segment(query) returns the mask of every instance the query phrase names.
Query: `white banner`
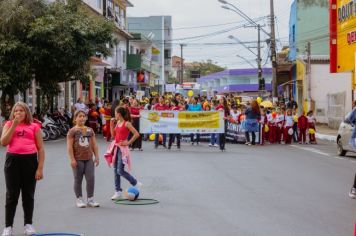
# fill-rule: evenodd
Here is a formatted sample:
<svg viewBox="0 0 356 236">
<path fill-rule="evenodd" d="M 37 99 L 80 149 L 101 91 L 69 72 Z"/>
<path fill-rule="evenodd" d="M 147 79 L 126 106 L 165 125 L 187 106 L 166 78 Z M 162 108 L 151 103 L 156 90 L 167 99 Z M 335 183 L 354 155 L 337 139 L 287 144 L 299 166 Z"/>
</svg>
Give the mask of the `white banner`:
<svg viewBox="0 0 356 236">
<path fill-rule="evenodd" d="M 140 113 L 140 133 L 162 133 L 166 134 L 173 133 L 187 134 L 194 133 L 224 133 L 224 115 L 223 111 L 209 112 L 205 112 L 171 111 L 152 111 L 142 110 Z"/>
</svg>

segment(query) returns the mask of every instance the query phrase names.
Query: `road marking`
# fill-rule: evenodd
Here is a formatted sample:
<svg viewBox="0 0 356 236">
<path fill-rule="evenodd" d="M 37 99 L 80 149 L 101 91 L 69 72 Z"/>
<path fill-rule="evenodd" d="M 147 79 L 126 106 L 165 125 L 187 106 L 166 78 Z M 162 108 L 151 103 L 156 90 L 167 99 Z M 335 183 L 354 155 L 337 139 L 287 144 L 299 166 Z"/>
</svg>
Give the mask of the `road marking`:
<svg viewBox="0 0 356 236">
<path fill-rule="evenodd" d="M 314 153 L 325 156 L 330 157 L 332 156 L 327 153 L 321 151 L 315 148 L 308 147 L 304 147 L 293 145 L 290 146 L 296 148 L 300 149 Z"/>
</svg>

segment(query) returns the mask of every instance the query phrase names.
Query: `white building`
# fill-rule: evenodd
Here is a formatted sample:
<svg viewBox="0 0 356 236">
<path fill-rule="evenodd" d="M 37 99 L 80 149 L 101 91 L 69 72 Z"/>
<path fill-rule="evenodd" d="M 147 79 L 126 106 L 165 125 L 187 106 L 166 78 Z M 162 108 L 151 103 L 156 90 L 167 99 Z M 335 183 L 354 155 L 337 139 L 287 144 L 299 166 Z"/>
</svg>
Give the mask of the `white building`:
<svg viewBox="0 0 356 236">
<path fill-rule="evenodd" d="M 154 44 L 158 46 L 160 53 L 156 55 L 153 55 L 153 60 L 158 61 L 160 68 L 160 74 L 158 79 L 156 79 L 155 84 L 156 89 L 163 92 L 164 85 L 168 80 L 172 67 L 172 41 L 172 16 L 151 16 L 149 17 L 128 17 L 128 24 L 129 32 L 141 33 L 147 37 L 147 38 L 152 40 Z"/>
</svg>

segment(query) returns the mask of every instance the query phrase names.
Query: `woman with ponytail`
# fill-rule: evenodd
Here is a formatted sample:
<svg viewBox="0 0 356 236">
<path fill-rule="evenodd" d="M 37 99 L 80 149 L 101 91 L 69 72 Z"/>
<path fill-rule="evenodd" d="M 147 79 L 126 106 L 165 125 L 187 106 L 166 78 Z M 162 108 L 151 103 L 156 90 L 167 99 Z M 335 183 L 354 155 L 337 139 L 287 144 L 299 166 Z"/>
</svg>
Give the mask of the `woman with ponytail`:
<svg viewBox="0 0 356 236">
<path fill-rule="evenodd" d="M 121 176 L 128 180 L 133 187 L 139 188 L 143 185 L 135 179 L 132 175 L 125 170 L 126 165 L 130 171 L 131 167 L 131 155 L 129 150 L 129 146 L 139 137 L 139 133 L 133 126 L 131 122 L 131 115 L 128 108 L 124 107 L 117 107 L 115 110 L 115 119 L 111 119 L 111 134 L 115 139 L 115 144 L 116 148 L 114 153 L 116 153 L 115 157 L 113 161 L 114 168 L 115 188 L 115 192 L 111 199 L 113 200 L 117 200 L 121 197 L 122 193 L 121 182 Z M 133 133 L 129 141 L 128 138 L 130 133 Z M 115 121 L 117 122 L 115 126 Z"/>
</svg>

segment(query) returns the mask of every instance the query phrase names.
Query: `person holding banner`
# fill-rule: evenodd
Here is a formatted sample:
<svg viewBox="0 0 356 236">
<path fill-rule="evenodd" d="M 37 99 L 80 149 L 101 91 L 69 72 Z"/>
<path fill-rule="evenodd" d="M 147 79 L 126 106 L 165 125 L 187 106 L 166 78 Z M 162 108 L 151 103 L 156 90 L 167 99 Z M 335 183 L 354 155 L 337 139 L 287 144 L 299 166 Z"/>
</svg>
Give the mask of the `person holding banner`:
<svg viewBox="0 0 356 236">
<path fill-rule="evenodd" d="M 154 105 L 153 110 L 160 111 L 164 111 L 168 110 L 167 106 L 165 105 L 165 101 L 164 97 L 160 97 L 159 99 L 159 103 L 155 104 L 155 107 Z M 159 144 L 159 134 L 157 134 L 156 133 L 154 142 L 155 148 L 156 149 L 157 149 Z M 167 136 L 166 134 L 162 134 L 163 138 L 162 144 L 164 148 L 167 148 L 166 144 L 166 140 Z"/>
<path fill-rule="evenodd" d="M 248 145 L 255 145 L 256 137 L 256 132 L 259 132 L 259 125 L 258 120 L 260 120 L 260 109 L 258 104 L 256 100 L 254 100 L 251 102 L 251 106 L 246 109 L 245 113 L 246 117 L 245 124 L 245 133 L 247 144 Z M 252 142 L 250 142 L 250 132 L 252 136 Z"/>
<path fill-rule="evenodd" d="M 194 98 L 191 98 L 190 103 L 187 110 L 190 111 L 202 111 L 202 107 L 200 103 L 198 103 L 198 98 L 194 97 L 196 98 L 192 97 Z M 197 145 L 201 144 L 200 143 L 200 135 L 198 132 L 196 135 L 196 139 L 194 140 L 194 136 L 195 134 L 191 134 L 191 143 L 193 146 L 195 141 L 196 141 Z"/>
<path fill-rule="evenodd" d="M 169 149 L 170 151 L 173 142 L 176 137 L 177 140 L 177 149 L 180 149 L 181 145 L 180 146 L 181 142 L 181 134 L 179 133 L 175 134 L 169 134 L 168 150 Z M 178 100 L 174 100 L 172 101 L 173 105 L 171 108 L 172 111 L 182 111 L 183 109 L 183 108 L 179 106 L 179 104 Z"/>
<path fill-rule="evenodd" d="M 224 132 L 226 133 L 221 133 L 219 136 L 219 142 L 220 150 L 223 151 L 227 149 L 225 149 L 226 139 L 227 125 L 228 121 L 230 118 L 230 110 L 228 105 L 227 100 L 225 97 L 221 97 L 219 101 L 219 105 L 215 108 L 217 111 L 221 111 L 220 110 L 224 111 L 224 127 L 225 125 Z"/>
</svg>

